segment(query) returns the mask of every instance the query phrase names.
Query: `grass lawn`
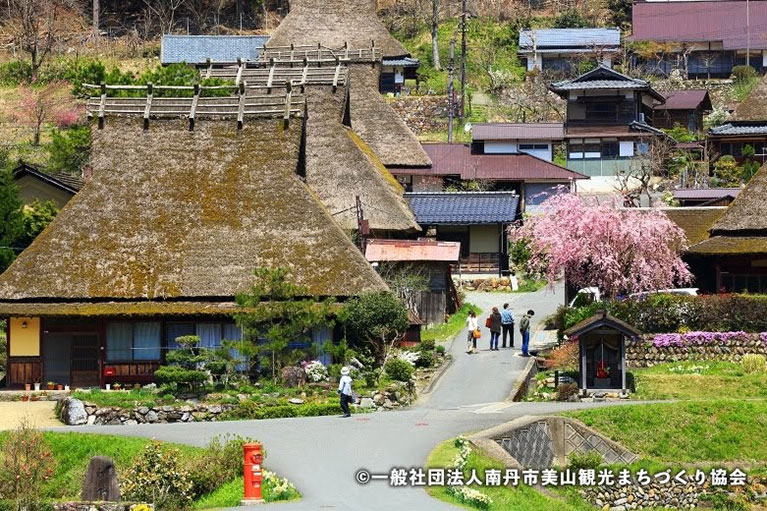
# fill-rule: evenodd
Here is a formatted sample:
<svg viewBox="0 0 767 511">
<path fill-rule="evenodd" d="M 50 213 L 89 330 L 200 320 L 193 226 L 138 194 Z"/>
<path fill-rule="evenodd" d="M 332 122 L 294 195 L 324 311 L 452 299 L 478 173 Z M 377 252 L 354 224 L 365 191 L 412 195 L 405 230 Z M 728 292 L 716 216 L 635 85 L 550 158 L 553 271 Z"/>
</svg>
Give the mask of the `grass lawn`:
<svg viewBox="0 0 767 511">
<path fill-rule="evenodd" d="M 479 487 L 475 488 L 491 498 L 493 502 L 487 509 L 501 511 L 511 510 L 516 511 L 591 511 L 593 508 L 581 500 L 575 492 L 559 493 L 554 496 L 545 495 L 527 486 L 517 487 Z M 440 444 L 430 455 L 427 461 L 427 468 L 438 468 L 451 467 L 458 452 L 453 439 Z M 502 470 L 506 467 L 500 462 L 473 450 L 469 457 L 464 473 L 469 474 L 474 468 L 481 479 L 485 470 L 493 468 Z M 462 503 L 449 493 L 446 487 L 433 487 L 427 487 L 427 491 L 431 496 L 466 509 L 475 509 Z"/>
<path fill-rule="evenodd" d="M 152 440 L 148 439 L 89 434 L 45 432 L 44 436 L 56 463 L 53 477 L 44 485 L 43 494 L 44 499 L 61 500 L 79 500 L 86 469 L 91 457 L 99 455 L 110 457 L 115 463 L 118 475 L 129 467 L 133 458 Z M 237 505 L 242 497 L 242 478 L 237 478 L 208 495 L 203 497 L 194 503 L 195 509 L 203 509 L 211 507 L 227 507 Z M 202 454 L 204 449 L 184 445 L 167 443 L 166 445 L 179 449 L 183 459 L 191 459 Z M 266 501 L 270 500 L 272 486 L 266 481 L 264 487 Z M 0 433 L 0 444 L 5 441 L 8 433 Z M 299 494 L 294 492 L 290 499 L 300 498 Z"/>
<path fill-rule="evenodd" d="M 482 311 L 479 307 L 469 303 L 464 303 L 460 309 L 456 313 L 452 315 L 446 323 L 436 325 L 424 330 L 421 335 L 421 340 L 426 340 L 445 341 L 450 339 L 459 333 L 465 326 L 469 311 L 474 310 L 477 315 L 481 315 Z"/>
<path fill-rule="evenodd" d="M 642 457 L 664 462 L 683 463 L 718 462 L 738 461 L 745 462 L 763 462 L 767 457 L 767 443 L 760 440 L 767 436 L 767 401 L 711 400 L 614 407 L 572 412 L 567 414 L 600 431 Z"/>
<path fill-rule="evenodd" d="M 736 399 L 759 398 L 767 398 L 767 372 L 746 373 L 740 363 L 697 361 L 664 364 L 648 368 L 630 370 L 635 379 L 636 391 L 632 398 L 644 400 L 654 400 L 677 399 L 681 400 L 696 399 L 714 399 L 731 398 Z"/>
</svg>

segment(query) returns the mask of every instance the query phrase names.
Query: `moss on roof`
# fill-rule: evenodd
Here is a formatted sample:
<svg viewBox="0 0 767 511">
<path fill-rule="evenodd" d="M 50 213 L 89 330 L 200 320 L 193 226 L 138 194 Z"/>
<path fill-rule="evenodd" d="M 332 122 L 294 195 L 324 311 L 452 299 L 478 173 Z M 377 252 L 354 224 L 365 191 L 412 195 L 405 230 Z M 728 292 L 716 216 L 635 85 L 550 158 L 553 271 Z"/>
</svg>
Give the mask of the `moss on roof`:
<svg viewBox="0 0 767 511">
<path fill-rule="evenodd" d="M 684 231 L 689 245 L 692 245 L 708 238 L 710 228 L 721 216 L 726 208 L 722 207 L 679 207 L 675 208 L 666 208 L 663 210 L 669 218 Z"/>
<path fill-rule="evenodd" d="M 764 164 L 751 179 L 735 200 L 731 203 L 727 210 L 711 229 L 712 236 L 719 235 L 753 235 L 757 233 L 767 238 L 767 164 Z"/>
<path fill-rule="evenodd" d="M 56 219 L 0 278 L 0 300 L 65 299 L 69 300 L 203 298 L 231 297 L 251 284 L 253 268 L 261 266 L 288 267 L 298 284 L 318 295 L 350 296 L 387 287 L 296 174 L 303 121 L 294 119 L 286 130 L 277 120 L 248 120 L 239 133 L 233 121 L 201 121 L 191 133 L 185 120 L 152 121 L 149 132 L 143 132 L 140 118 L 109 118 L 103 130 L 94 129 L 91 162 L 93 174 L 78 195 L 63 208 Z"/>
<path fill-rule="evenodd" d="M 767 237 L 729 236 L 713 236 L 694 245 L 688 250 L 688 253 L 702 255 L 748 255 L 767 254 Z"/>
<path fill-rule="evenodd" d="M 739 103 L 735 111 L 734 119 L 744 121 L 767 121 L 767 77 L 766 75 L 748 96 L 745 100 Z"/>
</svg>

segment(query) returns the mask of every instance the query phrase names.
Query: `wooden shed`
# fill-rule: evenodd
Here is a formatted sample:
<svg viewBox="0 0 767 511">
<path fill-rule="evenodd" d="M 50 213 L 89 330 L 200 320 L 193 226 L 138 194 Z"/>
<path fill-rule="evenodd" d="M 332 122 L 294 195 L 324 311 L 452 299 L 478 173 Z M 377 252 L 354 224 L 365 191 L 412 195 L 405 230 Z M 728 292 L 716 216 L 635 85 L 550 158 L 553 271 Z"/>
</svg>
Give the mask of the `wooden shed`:
<svg viewBox="0 0 767 511">
<path fill-rule="evenodd" d="M 624 394 L 628 392 L 626 372 L 626 339 L 641 336 L 640 332 L 630 325 L 616 318 L 609 315 L 604 311 L 598 311 L 595 315 L 577 324 L 564 332 L 571 339 L 576 338 L 579 345 L 579 386 L 583 395 L 595 390 L 619 390 Z"/>
</svg>

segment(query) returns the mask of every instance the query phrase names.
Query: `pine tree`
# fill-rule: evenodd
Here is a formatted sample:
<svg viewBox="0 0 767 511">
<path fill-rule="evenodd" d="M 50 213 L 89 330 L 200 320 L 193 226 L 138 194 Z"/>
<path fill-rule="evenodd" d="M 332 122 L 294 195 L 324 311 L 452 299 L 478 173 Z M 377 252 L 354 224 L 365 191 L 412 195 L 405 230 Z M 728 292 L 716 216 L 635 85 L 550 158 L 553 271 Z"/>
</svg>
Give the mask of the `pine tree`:
<svg viewBox="0 0 767 511">
<path fill-rule="evenodd" d="M 16 243 L 24 236 L 24 219 L 22 211 L 22 203 L 19 195 L 19 191 L 9 168 L 6 155 L 0 155 L 0 273 L 6 269 L 15 258 Z"/>
</svg>

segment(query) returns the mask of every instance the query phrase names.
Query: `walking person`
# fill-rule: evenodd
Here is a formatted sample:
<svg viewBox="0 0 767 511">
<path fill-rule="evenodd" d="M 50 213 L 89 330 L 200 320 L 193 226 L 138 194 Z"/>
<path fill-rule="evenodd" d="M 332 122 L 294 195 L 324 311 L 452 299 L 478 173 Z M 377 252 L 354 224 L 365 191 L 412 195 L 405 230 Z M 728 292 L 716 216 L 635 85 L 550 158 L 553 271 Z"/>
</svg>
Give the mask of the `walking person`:
<svg viewBox="0 0 767 511">
<path fill-rule="evenodd" d="M 507 333 L 510 337 L 510 348 L 514 348 L 514 319 L 512 311 L 509 307 L 509 303 L 505 303 L 501 312 L 502 322 L 502 348 L 507 348 Z"/>
<path fill-rule="evenodd" d="M 529 348 L 530 333 L 531 319 L 534 314 L 534 310 L 528 310 L 526 314 L 522 318 L 519 326 L 520 332 L 522 336 L 522 357 L 529 357 L 528 347 Z"/>
<path fill-rule="evenodd" d="M 490 344 L 490 351 L 499 351 L 498 342 L 501 334 L 502 326 L 502 317 L 497 307 L 493 307 L 492 313 L 488 319 L 489 327 L 491 333 Z"/>
<path fill-rule="evenodd" d="M 468 332 L 467 339 L 467 353 L 471 354 L 476 352 L 476 347 L 479 329 L 476 314 L 472 309 L 468 315 L 466 322 Z"/>
<path fill-rule="evenodd" d="M 353 380 L 350 376 L 350 367 L 344 366 L 341 370 L 341 377 L 339 383 L 338 391 L 340 395 L 340 404 L 344 413 L 343 417 L 346 418 L 351 417 L 349 405 L 352 401 L 352 384 Z"/>
</svg>

